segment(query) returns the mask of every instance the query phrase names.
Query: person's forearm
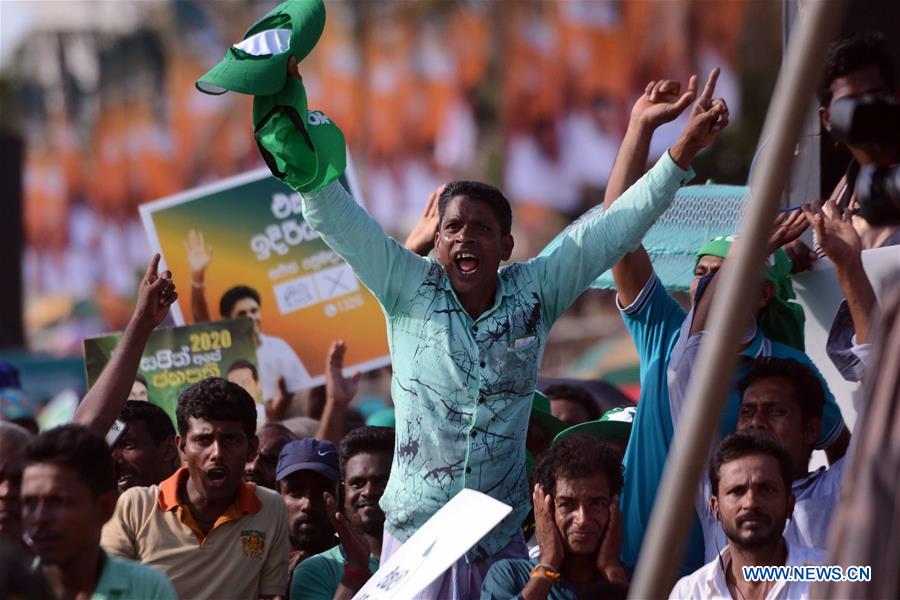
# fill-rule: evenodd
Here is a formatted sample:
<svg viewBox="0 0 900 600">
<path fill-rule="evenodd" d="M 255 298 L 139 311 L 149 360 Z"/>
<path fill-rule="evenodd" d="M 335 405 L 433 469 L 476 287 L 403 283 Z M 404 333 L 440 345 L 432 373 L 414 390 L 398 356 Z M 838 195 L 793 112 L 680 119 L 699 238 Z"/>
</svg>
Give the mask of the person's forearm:
<svg viewBox="0 0 900 600">
<path fill-rule="evenodd" d="M 653 131 L 650 127 L 642 124 L 638 121 L 631 121 L 619 150 L 608 182 L 604 197 L 604 205 L 607 211 L 621 195 L 640 178 L 646 167 Z M 627 253 L 611 268 L 619 301 L 624 307 L 632 304 L 652 274 L 652 265 L 645 249 L 641 244 L 635 251 Z"/>
<path fill-rule="evenodd" d="M 604 195 L 604 205 L 607 209 L 632 185 L 641 177 L 645 170 L 653 133 L 651 128 L 638 122 L 632 121 L 629 125 L 618 152 L 610 175 Z"/>
<path fill-rule="evenodd" d="M 531 577 L 525 587 L 522 589 L 521 596 L 524 600 L 546 600 L 552 587 L 552 583 L 547 579 L 543 577 Z"/>
<path fill-rule="evenodd" d="M 84 397 L 74 415 L 74 422 L 85 426 L 100 435 L 105 435 L 120 414 L 130 393 L 146 344 L 153 329 L 133 318 L 126 328 L 109 361 L 95 384 Z"/>
<path fill-rule="evenodd" d="M 207 322 L 211 320 L 205 294 L 205 276 L 202 272 L 192 274 L 191 279 L 191 292 L 190 303 L 193 322 L 198 323 Z"/>
<path fill-rule="evenodd" d="M 338 446 L 345 433 L 347 405 L 337 402 L 332 397 L 327 397 L 325 405 L 315 437 L 317 440 L 330 440 Z"/>
<path fill-rule="evenodd" d="M 835 265 L 839 282 L 847 300 L 847 304 L 855 330 L 856 343 L 860 344 L 867 343 L 870 339 L 872 313 L 877 308 L 877 300 L 873 289 L 863 267 L 861 260 L 854 260 L 845 265 Z"/>
</svg>

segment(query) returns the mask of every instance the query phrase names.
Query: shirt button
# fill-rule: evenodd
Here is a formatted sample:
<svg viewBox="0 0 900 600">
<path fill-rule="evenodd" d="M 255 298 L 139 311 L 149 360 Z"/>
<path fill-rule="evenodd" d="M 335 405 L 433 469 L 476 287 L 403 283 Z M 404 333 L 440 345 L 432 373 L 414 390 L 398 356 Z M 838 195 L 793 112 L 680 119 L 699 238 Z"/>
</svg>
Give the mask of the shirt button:
<svg viewBox="0 0 900 600">
<path fill-rule="evenodd" d="M 473 439 L 474 438 L 477 436 L 477 431 L 473 429 L 470 433 L 470 435 Z"/>
<path fill-rule="evenodd" d="M 475 332 L 479 331 L 478 330 L 478 326 L 477 325 L 473 325 L 472 327 L 472 331 Z"/>
<path fill-rule="evenodd" d="M 482 361 L 479 363 L 481 368 L 484 368 L 486 366 L 486 362 L 484 361 Z"/>
<path fill-rule="evenodd" d="M 468 475 L 469 472 L 470 474 L 472 470 L 471 467 L 466 467 L 465 471 Z"/>
</svg>

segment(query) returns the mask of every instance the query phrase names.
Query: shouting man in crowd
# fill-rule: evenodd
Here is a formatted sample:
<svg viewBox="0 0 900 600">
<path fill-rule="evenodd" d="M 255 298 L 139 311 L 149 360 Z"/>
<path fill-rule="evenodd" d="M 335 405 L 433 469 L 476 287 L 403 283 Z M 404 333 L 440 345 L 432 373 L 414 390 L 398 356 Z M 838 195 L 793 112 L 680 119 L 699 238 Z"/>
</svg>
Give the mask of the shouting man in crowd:
<svg viewBox="0 0 900 600">
<path fill-rule="evenodd" d="M 336 127 L 321 117 L 307 126 L 290 115 L 307 108 L 296 60 L 290 56 L 284 90 L 273 96 L 255 99 L 259 109 L 272 105 L 257 125 L 257 139 L 271 169 L 302 194 L 304 218 L 336 252 L 340 253 L 380 302 L 386 314 L 394 368 L 392 390 L 396 411 L 397 441 L 390 479 L 381 502 L 387 516 L 383 562 L 461 488 L 479 489 L 515 507 L 512 513 L 422 594 L 426 597 L 468 597 L 478 593 L 483 575 L 496 559 L 527 556 L 520 526 L 529 510 L 524 440 L 536 378 L 550 327 L 589 284 L 626 252 L 632 250 L 655 219 L 665 210 L 679 187 L 694 176 L 689 165 L 696 153 L 711 142 L 727 120 L 723 104 L 695 108 L 681 137 L 650 172 L 626 192 L 614 208 L 574 225 L 554 253 L 525 263 L 498 268 L 513 253 L 510 204 L 499 190 L 483 183 L 462 181 L 447 184 L 439 198 L 439 224 L 435 239 L 436 261 L 418 256 L 390 238 L 336 180 L 317 191 L 304 192 L 301 149 L 308 148 L 306 133 L 314 139 Z M 676 115 L 694 100 L 696 85 L 671 104 Z M 314 149 L 315 160 L 327 162 L 328 144 Z"/>
<path fill-rule="evenodd" d="M 129 488 L 120 498 L 113 517 L 103 530 L 103 548 L 112 555 L 139 560 L 167 574 L 181 598 L 233 598 L 250 599 L 280 597 L 287 591 L 288 532 L 284 503 L 275 492 L 243 482 L 244 467 L 257 450 L 255 401 L 240 386 L 220 378 L 209 378 L 191 386 L 179 398 L 177 413 L 179 434 L 177 442 L 185 466 L 157 486 Z"/>
</svg>

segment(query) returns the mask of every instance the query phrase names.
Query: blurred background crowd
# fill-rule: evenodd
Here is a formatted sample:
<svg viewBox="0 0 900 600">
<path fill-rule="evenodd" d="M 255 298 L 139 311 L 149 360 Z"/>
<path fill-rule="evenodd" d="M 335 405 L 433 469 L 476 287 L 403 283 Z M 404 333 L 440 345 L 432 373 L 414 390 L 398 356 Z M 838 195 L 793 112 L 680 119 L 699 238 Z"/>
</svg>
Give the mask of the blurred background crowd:
<svg viewBox="0 0 900 600">
<path fill-rule="evenodd" d="M 465 0 L 409 2 L 330 2 L 325 35 L 302 69 L 312 107 L 325 111 L 346 132 L 368 209 L 388 230 L 401 237 L 414 224 L 430 192 L 440 183 L 458 177 L 478 178 L 500 185 L 516 205 L 517 259 L 533 256 L 573 217 L 599 201 L 633 102 L 648 80 L 664 77 L 686 81 L 690 74 L 722 66 L 719 88 L 734 116 L 727 138 L 698 168 L 719 182 L 744 182 L 780 56 L 780 7 L 775 3 L 735 0 L 482 2 Z M 83 336 L 120 328 L 128 318 L 134 284 L 149 251 L 137 211 L 139 204 L 261 166 L 250 128 L 250 98 L 235 93 L 215 98 L 196 93 L 192 82 L 243 35 L 242 25 L 262 16 L 275 2 L 210 2 L 181 0 L 166 2 L 107 3 L 73 2 L 4 2 L 2 61 L 4 124 L 24 133 L 25 323 L 29 348 L 60 354 L 80 354 Z M 684 124 L 676 122 L 657 134 L 651 160 L 667 147 Z"/>
</svg>

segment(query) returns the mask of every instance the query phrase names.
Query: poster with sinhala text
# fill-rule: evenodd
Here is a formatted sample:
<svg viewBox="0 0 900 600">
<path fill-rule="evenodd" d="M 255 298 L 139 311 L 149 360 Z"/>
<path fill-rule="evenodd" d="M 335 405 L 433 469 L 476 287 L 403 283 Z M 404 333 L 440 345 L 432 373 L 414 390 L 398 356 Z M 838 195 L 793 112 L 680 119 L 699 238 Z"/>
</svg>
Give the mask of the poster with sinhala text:
<svg viewBox="0 0 900 600">
<path fill-rule="evenodd" d="M 366 371 L 390 364 L 383 313 L 376 299 L 359 281 L 341 257 L 331 250 L 301 216 L 301 198 L 265 169 L 261 169 L 141 206 L 141 214 L 152 248 L 162 254 L 164 267 L 172 271 L 179 295 L 172 314 L 179 325 L 211 319 L 250 317 L 255 323 L 264 399 L 270 399 L 278 393 L 280 379 L 290 393 L 324 383 L 327 350 L 333 340 L 343 339 L 347 346 L 345 369 Z M 348 156 L 348 177 L 342 175 L 341 182 L 359 202 L 359 195 Z"/>
</svg>

